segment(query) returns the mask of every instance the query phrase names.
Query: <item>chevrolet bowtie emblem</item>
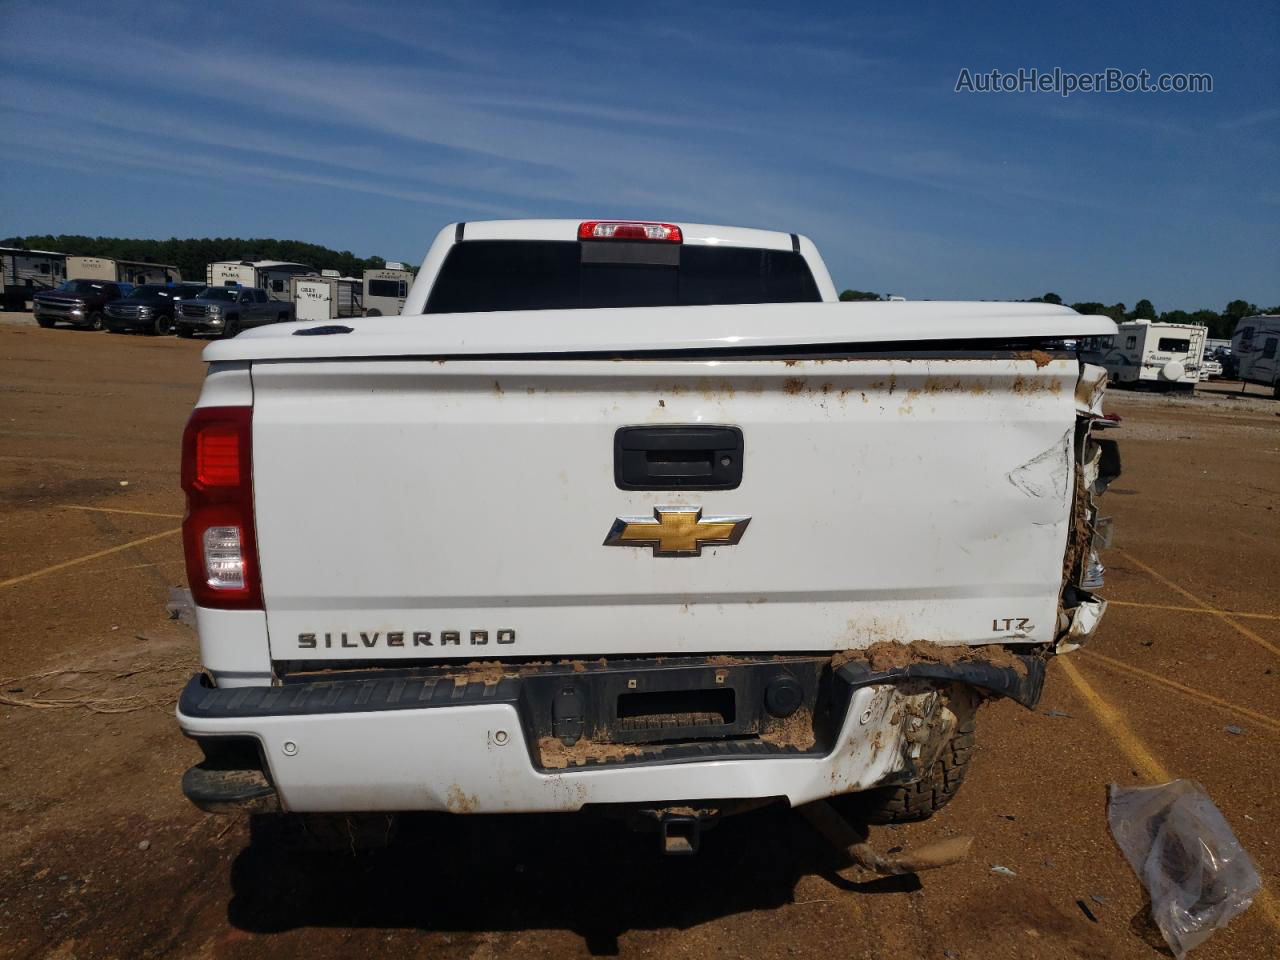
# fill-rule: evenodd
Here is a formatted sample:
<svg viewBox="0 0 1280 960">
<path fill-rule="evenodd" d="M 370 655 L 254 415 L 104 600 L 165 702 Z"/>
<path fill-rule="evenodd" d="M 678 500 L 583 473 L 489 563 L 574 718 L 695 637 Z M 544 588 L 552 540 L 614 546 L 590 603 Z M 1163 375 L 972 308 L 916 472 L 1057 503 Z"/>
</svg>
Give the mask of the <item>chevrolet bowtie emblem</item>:
<svg viewBox="0 0 1280 960">
<path fill-rule="evenodd" d="M 652 547 L 654 557 L 698 557 L 704 546 L 734 545 L 738 543 L 750 521 L 750 517 L 715 517 L 703 518 L 701 507 L 656 507 L 653 518 L 641 517 L 622 517 L 616 519 L 603 545 L 642 547 Z"/>
</svg>

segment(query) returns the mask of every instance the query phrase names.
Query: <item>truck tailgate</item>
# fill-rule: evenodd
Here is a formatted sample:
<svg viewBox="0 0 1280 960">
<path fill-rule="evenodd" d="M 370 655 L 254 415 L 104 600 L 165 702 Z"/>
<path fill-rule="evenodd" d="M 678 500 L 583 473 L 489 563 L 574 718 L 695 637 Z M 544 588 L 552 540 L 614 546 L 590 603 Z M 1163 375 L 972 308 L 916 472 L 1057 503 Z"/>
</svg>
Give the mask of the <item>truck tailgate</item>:
<svg viewBox="0 0 1280 960">
<path fill-rule="evenodd" d="M 1073 488 L 1076 360 L 974 352 L 935 358 L 609 360 L 587 359 L 284 359 L 253 363 L 254 490 L 258 541 L 272 657 L 276 660 L 356 660 L 838 650 L 890 639 L 975 643 L 1053 641 Z M 743 473 L 737 489 L 688 491 L 623 490 L 614 482 L 614 432 L 634 425 L 729 425 L 742 429 Z M 735 545 L 705 545 L 700 556 L 658 556 L 652 547 L 604 545 L 617 520 L 654 518 L 656 508 L 702 508 L 705 517 L 751 518 Z"/>
</svg>

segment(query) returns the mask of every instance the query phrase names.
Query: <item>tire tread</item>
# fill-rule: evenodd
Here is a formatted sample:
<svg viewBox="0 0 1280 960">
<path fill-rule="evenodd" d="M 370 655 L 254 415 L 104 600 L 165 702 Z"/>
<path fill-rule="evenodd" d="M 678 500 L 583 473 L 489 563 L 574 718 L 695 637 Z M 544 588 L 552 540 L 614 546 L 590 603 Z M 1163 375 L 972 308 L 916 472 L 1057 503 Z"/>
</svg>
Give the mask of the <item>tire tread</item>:
<svg viewBox="0 0 1280 960">
<path fill-rule="evenodd" d="M 928 776 L 912 784 L 876 788 L 843 797 L 849 814 L 865 822 L 878 825 L 915 822 L 927 819 L 947 805 L 954 797 L 964 782 L 975 744 L 976 718 L 971 713 L 959 722 L 956 732 L 940 754 Z"/>
</svg>

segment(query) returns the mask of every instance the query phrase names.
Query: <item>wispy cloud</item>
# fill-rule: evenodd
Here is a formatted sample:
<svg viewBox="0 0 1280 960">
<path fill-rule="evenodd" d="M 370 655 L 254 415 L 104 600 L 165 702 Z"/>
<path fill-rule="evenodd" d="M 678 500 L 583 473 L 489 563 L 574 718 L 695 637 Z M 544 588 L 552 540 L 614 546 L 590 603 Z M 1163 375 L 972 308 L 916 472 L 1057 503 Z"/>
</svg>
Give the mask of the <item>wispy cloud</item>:
<svg viewBox="0 0 1280 960">
<path fill-rule="evenodd" d="M 32 138 L 25 147 L 34 154 L 77 158 L 83 163 L 108 164 L 154 171 L 171 178 L 196 177 L 214 177 L 228 183 L 243 183 L 267 180 L 295 186 L 307 185 L 379 195 L 409 201 L 478 211 L 496 216 L 518 216 L 522 211 L 519 207 L 482 204 L 470 199 L 464 203 L 449 194 L 409 189 L 398 189 L 382 181 L 321 174 L 234 160 L 218 152 L 161 148 L 147 145 L 149 141 L 138 138 L 80 132 L 69 134 L 42 118 L 32 118 L 25 131 Z"/>
<path fill-rule="evenodd" d="M 814 235 L 841 270 L 897 292 L 1040 292 L 1040 274 L 1063 275 L 1063 261 L 1116 273 L 1140 254 L 1118 244 L 1120 222 L 1145 224 L 1144 247 L 1154 258 L 1209 210 L 1237 216 L 1255 239 L 1232 269 L 1276 236 L 1265 215 L 1274 205 L 1275 110 L 1254 110 L 1229 99 L 1227 79 L 1211 100 L 1020 97 L 959 98 L 952 93 L 958 38 L 1014 50 L 1008 19 L 975 23 L 907 10 L 875 15 L 838 6 L 795 11 L 764 3 L 663 0 L 641 7 L 538 7 L 475 0 L 464 7 L 398 0 L 370 8 L 350 0 L 312 0 L 298 9 L 221 0 L 215 17 L 191 1 L 114 0 L 109 12 L 84 0 L 59 0 L 58 4 L 5 6 L 0 43 L 0 151 L 77 174 L 64 182 L 153 200 L 160 221 L 165 203 L 231 183 L 277 217 L 320 208 L 341 211 L 321 227 L 339 238 L 359 229 L 372 243 L 418 241 L 428 223 L 450 217 L 586 215 L 663 217 L 797 229 Z M 1211 146 L 1224 130 L 1246 131 L 1251 148 L 1238 162 Z M 59 201 L 0 201 L 36 217 Z M 403 218 L 386 219 L 395 204 L 374 204 L 368 196 L 413 204 Z M 69 218 L 85 205 L 68 196 L 61 207 Z M 162 197 L 137 186 L 163 182 Z M 1090 296 L 1135 299 L 1094 288 Z"/>
<path fill-rule="evenodd" d="M 539 93 L 539 77 L 510 75 L 523 67 L 489 63 L 476 54 L 461 57 L 470 68 L 345 63 L 254 49 L 251 44 L 179 44 L 131 34 L 89 16 L 64 14 L 36 51 L 18 42 L 7 51 L 16 60 L 80 63 L 87 74 L 105 76 L 108 89 L 152 83 L 155 62 L 182 64 L 166 81 L 180 93 L 217 101 L 225 107 L 250 105 L 259 121 L 269 116 L 314 126 L 311 136 L 286 139 L 250 124 L 207 121 L 184 125 L 171 115 L 156 117 L 165 133 L 180 141 L 225 146 L 231 154 L 247 152 L 388 176 L 415 180 L 418 189 L 379 188 L 390 195 L 414 195 L 480 211 L 520 206 L 515 198 L 600 203 L 709 214 L 769 188 L 778 178 L 750 147 L 738 153 L 706 147 L 706 131 L 735 135 L 745 145 L 780 132 L 762 130 L 749 114 L 713 110 L 694 96 L 661 111 Z M 923 142 L 886 149 L 880 145 L 903 139 L 897 131 L 862 127 L 878 135 L 838 163 L 888 180 L 961 189 L 1010 189 L 1011 172 Z M 82 106 L 98 123 L 143 133 L 132 119 L 156 113 L 138 94 L 118 92 Z M 786 122 L 786 134 L 804 156 L 834 138 L 800 113 Z M 259 165 L 273 177 L 366 191 L 372 183 L 315 172 L 302 174 Z M 93 36 L 95 48 L 128 46 L 135 54 L 97 72 L 78 38 Z M 442 157 L 405 162 L 403 149 L 390 161 L 391 144 L 405 141 L 447 151 Z M 7 93 L 28 102 L 40 99 L 33 82 L 19 80 Z M 66 89 L 44 98 L 67 106 Z M 708 187 L 703 172 L 726 168 Z M 349 144 L 373 140 L 383 147 L 352 148 Z M 504 204 L 483 200 L 484 195 L 507 198 Z M 469 190 L 466 199 L 442 191 Z"/>
<path fill-rule="evenodd" d="M 1235 130 L 1280 121 L 1280 108 L 1270 108 L 1222 121 L 1217 125 L 1221 130 Z"/>
</svg>

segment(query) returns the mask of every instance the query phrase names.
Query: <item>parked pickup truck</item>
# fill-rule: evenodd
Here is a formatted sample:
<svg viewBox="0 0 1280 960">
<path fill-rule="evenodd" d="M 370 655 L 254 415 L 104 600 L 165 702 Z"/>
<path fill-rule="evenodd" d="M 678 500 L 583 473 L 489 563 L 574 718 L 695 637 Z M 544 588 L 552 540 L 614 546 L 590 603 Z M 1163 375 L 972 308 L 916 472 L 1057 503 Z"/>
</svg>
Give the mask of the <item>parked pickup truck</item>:
<svg viewBox="0 0 1280 960">
<path fill-rule="evenodd" d="M 156 335 L 167 335 L 173 332 L 177 304 L 184 300 L 196 298 L 205 288 L 205 284 L 145 284 L 134 289 L 129 296 L 109 303 L 105 309 L 105 328 L 111 332 L 139 331 Z"/>
<path fill-rule="evenodd" d="M 177 303 L 175 316 L 177 333 L 181 337 L 191 337 L 198 333 L 211 333 L 226 338 L 234 337 L 240 330 L 251 327 L 292 320 L 294 316 L 293 304 L 270 299 L 268 292 L 261 288 L 235 286 L 219 287 L 206 287 L 198 297 Z"/>
<path fill-rule="evenodd" d="M 54 290 L 46 290 L 35 293 L 32 298 L 32 313 L 39 326 L 49 329 L 59 322 L 100 331 L 104 325 L 104 310 L 108 304 L 130 295 L 133 289 L 130 284 L 97 280 L 73 279 L 66 281 Z"/>
<path fill-rule="evenodd" d="M 185 795 L 206 810 L 345 815 L 429 810 L 468 813 L 598 810 L 631 814 L 658 828 L 666 851 L 690 851 L 715 816 L 777 799 L 798 807 L 828 798 L 866 823 L 924 818 L 950 799 L 965 776 L 978 704 L 997 696 L 1036 706 L 1049 658 L 1085 642 L 1103 614 L 1097 548 L 1108 533 L 1093 501 L 1119 469 L 1114 441 L 1094 438 L 1107 371 L 1083 364 L 1062 341 L 1115 333 L 1113 321 L 1042 303 L 840 302 L 816 248 L 801 235 L 695 224 L 517 221 L 452 224 L 435 238 L 400 316 L 268 327 L 206 348 L 209 374 L 183 439 L 184 541 L 204 668 L 181 693 L 177 721 L 206 755 L 183 779 Z"/>
</svg>

